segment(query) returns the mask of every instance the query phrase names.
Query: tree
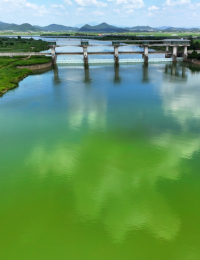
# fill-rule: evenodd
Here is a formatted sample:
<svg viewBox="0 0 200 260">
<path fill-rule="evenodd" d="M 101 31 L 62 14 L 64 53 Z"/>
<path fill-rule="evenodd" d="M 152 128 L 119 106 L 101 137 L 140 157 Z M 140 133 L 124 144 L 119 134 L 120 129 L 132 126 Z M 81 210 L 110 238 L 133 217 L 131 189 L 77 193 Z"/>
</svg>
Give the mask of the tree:
<svg viewBox="0 0 200 260">
<path fill-rule="evenodd" d="M 188 55 L 188 58 L 193 59 L 197 59 L 198 55 L 199 54 L 195 51 L 192 52 L 192 53 Z"/>
</svg>

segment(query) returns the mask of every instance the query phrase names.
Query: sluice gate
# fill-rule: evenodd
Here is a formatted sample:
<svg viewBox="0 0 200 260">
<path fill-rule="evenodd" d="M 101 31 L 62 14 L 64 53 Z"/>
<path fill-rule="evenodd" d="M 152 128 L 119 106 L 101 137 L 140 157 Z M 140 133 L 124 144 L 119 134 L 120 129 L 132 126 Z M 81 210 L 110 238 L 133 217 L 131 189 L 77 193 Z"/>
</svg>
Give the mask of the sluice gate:
<svg viewBox="0 0 200 260">
<path fill-rule="evenodd" d="M 66 59 L 64 60 L 57 60 L 56 64 L 57 63 L 59 65 L 68 65 L 66 64 L 73 65 L 84 65 L 84 60 L 72 59 Z M 113 59 L 89 59 L 88 62 L 89 65 L 93 65 L 110 64 L 114 64 L 115 62 L 115 60 Z M 143 63 L 144 61 L 144 59 L 140 59 L 138 58 L 136 59 L 120 59 L 118 63 L 121 64 L 126 64 Z M 148 62 L 151 63 L 167 62 L 171 62 L 174 60 L 171 58 L 150 58 L 149 57 Z M 177 61 L 183 61 L 183 58 L 177 58 Z"/>
</svg>

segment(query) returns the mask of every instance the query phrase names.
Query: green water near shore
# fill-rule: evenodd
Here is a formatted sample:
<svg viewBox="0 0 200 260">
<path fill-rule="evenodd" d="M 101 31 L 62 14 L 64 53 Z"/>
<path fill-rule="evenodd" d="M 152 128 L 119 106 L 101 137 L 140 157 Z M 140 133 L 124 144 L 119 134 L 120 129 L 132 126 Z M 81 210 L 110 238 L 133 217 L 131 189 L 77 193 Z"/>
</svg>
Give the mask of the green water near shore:
<svg viewBox="0 0 200 260">
<path fill-rule="evenodd" d="M 113 67 L 114 66 L 92 67 L 87 70 L 80 68 L 60 67 L 42 74 L 32 75 L 22 81 L 18 88 L 7 93 L 0 99 L 0 232 L 0 255 L 2 260 L 52 260 L 56 259 L 89 260 L 116 259 L 161 260 L 200 260 L 200 209 L 199 205 L 200 195 L 200 179 L 199 174 L 200 162 L 200 88 L 199 83 L 200 75 L 197 69 L 180 64 L 175 65 L 167 64 L 156 64 Z"/>
</svg>

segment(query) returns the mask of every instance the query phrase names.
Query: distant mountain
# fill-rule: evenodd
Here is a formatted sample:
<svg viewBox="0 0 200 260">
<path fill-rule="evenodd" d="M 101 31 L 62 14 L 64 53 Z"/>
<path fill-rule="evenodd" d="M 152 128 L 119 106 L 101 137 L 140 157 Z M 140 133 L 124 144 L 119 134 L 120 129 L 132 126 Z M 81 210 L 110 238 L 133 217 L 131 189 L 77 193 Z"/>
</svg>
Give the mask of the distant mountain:
<svg viewBox="0 0 200 260">
<path fill-rule="evenodd" d="M 199 29 L 197 28 L 180 28 L 170 27 L 164 30 L 165 31 L 167 32 L 167 31 L 171 32 L 184 31 L 199 31 Z"/>
<path fill-rule="evenodd" d="M 32 25 L 37 28 L 43 28 L 41 26 L 37 25 Z"/>
<path fill-rule="evenodd" d="M 39 28 L 37 28 L 27 23 L 21 24 L 22 25 L 13 24 L 5 23 L 1 22 L 0 25 L 0 31 L 5 30 L 22 31 L 20 32 L 33 31 L 35 32 L 40 31 Z"/>
<path fill-rule="evenodd" d="M 44 31 L 76 31 L 80 29 L 76 27 L 63 26 L 63 25 L 52 24 L 47 26 L 41 27 L 43 26 L 36 25 L 32 26 L 31 24 L 25 23 L 20 25 L 14 24 L 12 24 L 0 22 L 0 31 L 6 30 L 10 30 L 24 32 L 31 31 L 35 32 Z"/>
<path fill-rule="evenodd" d="M 66 31 L 76 31 L 80 29 L 76 27 L 72 27 L 61 25 L 56 24 L 52 24 L 44 27 L 39 27 L 39 26 L 37 27 L 44 31 L 63 31 L 61 32 Z"/>
<path fill-rule="evenodd" d="M 66 32 L 70 31 L 89 32 L 107 33 L 118 32 L 129 32 L 127 31 L 136 32 L 147 32 L 145 31 L 151 32 L 155 31 L 160 30 L 167 32 L 191 31 L 200 31 L 199 27 L 195 28 L 178 28 L 166 26 L 159 27 L 155 28 L 148 26 L 144 26 L 126 27 L 124 28 L 107 24 L 106 22 L 96 25 L 96 22 L 92 22 L 81 27 L 80 29 L 77 27 L 66 26 L 57 24 L 51 24 L 47 26 L 32 25 L 28 23 L 26 23 L 19 25 L 13 23 L 11 24 L 0 21 L 0 31 L 13 30 L 11 31 L 22 32 L 26 32 L 30 31 L 37 32 L 43 31 L 54 32 Z"/>
<path fill-rule="evenodd" d="M 98 23 L 94 21 L 93 22 L 89 22 L 88 25 L 93 26 L 95 26 L 99 24 L 100 23 Z M 86 24 L 77 24 L 74 26 L 80 28 L 84 26 Z"/>
<path fill-rule="evenodd" d="M 149 26 L 138 26 L 130 28 L 131 30 L 140 31 L 150 30 L 154 30 L 155 29 Z"/>
<path fill-rule="evenodd" d="M 160 30 L 165 30 L 171 27 L 169 26 L 163 26 L 159 27 L 154 28 Z"/>
<path fill-rule="evenodd" d="M 101 24 L 94 26 L 89 25 L 87 24 L 80 28 L 79 31 L 82 32 L 108 32 L 106 33 L 111 32 L 124 32 L 128 30 L 121 28 L 110 25 L 106 23 L 101 23 Z"/>
<path fill-rule="evenodd" d="M 200 29 L 198 28 L 191 28 L 186 30 L 193 31 L 200 31 Z"/>
<path fill-rule="evenodd" d="M 185 28 L 180 28 L 170 27 L 164 30 L 167 31 L 173 31 L 171 32 L 175 31 L 179 31 L 186 30 Z"/>
</svg>

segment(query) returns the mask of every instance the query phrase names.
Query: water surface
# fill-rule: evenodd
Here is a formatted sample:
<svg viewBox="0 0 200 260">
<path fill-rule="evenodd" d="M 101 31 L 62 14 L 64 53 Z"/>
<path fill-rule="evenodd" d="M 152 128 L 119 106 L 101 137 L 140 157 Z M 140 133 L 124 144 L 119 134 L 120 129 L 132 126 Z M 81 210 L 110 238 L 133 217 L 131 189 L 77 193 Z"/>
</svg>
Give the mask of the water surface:
<svg viewBox="0 0 200 260">
<path fill-rule="evenodd" d="M 140 64 L 119 67 L 109 66 L 92 67 L 85 69 L 81 67 L 59 67 L 45 73 L 30 76 L 22 81 L 16 89 L 5 94 L 0 100 L 0 252 L 2 260 L 53 260 L 57 259 L 84 260 L 121 259 L 156 260 L 200 260 L 200 210 L 199 206 L 200 196 L 200 179 L 199 175 L 200 157 L 200 89 L 199 85 L 200 75 L 196 69 L 186 64 L 159 63 L 146 65 Z"/>
</svg>

